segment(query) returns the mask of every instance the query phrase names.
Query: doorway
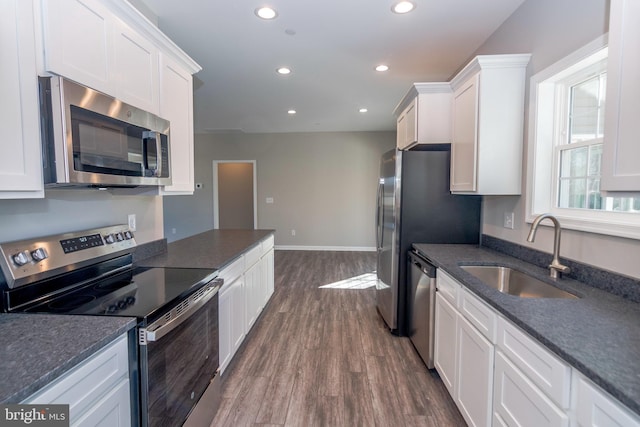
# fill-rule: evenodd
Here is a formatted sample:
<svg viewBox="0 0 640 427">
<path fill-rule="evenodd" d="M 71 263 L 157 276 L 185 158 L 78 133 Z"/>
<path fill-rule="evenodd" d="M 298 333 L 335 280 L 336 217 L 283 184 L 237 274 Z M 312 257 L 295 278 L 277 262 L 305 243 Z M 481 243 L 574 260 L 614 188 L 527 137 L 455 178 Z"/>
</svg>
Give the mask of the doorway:
<svg viewBox="0 0 640 427">
<path fill-rule="evenodd" d="M 257 189 L 256 160 L 240 161 L 213 161 L 213 201 L 214 229 L 257 229 Z"/>
</svg>

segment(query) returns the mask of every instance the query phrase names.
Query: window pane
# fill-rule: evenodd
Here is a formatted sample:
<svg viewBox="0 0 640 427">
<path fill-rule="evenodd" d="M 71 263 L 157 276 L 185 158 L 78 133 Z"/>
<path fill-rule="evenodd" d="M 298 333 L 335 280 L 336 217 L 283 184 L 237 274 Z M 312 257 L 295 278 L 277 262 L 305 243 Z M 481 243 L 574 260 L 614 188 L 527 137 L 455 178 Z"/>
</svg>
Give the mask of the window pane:
<svg viewBox="0 0 640 427">
<path fill-rule="evenodd" d="M 564 179 L 560 181 L 560 191 L 558 204 L 560 208 L 584 208 L 586 205 L 586 179 Z"/>
<path fill-rule="evenodd" d="M 600 76 L 596 77 L 571 87 L 570 116 L 570 136 L 569 143 L 594 139 L 600 136 L 598 127 L 600 112 Z"/>
<path fill-rule="evenodd" d="M 587 173 L 587 163 L 589 151 L 588 152 L 589 147 L 581 147 L 579 148 L 562 150 L 561 155 L 561 166 L 560 175 L 562 178 L 575 177 L 584 177 Z"/>
<path fill-rule="evenodd" d="M 589 165 L 588 176 L 600 176 L 601 171 L 600 173 L 602 155 L 603 145 L 601 144 L 597 144 L 589 147 Z"/>
<path fill-rule="evenodd" d="M 594 179 L 588 179 L 587 185 L 588 189 L 587 209 L 594 209 L 599 210 L 603 209 L 603 199 L 600 193 L 600 178 Z"/>
</svg>

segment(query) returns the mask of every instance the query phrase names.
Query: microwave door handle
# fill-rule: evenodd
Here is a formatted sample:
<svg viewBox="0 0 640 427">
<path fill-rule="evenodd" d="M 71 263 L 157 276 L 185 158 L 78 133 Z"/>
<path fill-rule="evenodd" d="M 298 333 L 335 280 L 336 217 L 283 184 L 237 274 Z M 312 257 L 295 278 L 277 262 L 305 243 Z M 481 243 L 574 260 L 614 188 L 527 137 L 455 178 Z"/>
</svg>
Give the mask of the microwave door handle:
<svg viewBox="0 0 640 427">
<path fill-rule="evenodd" d="M 162 171 L 161 168 L 161 161 L 158 161 L 161 151 L 161 142 L 160 133 L 156 131 L 144 131 L 142 140 L 143 142 L 143 166 L 145 170 L 153 170 L 153 176 L 161 176 Z M 154 169 L 149 168 L 148 144 L 151 139 L 155 140 L 156 150 L 156 164 Z"/>
</svg>

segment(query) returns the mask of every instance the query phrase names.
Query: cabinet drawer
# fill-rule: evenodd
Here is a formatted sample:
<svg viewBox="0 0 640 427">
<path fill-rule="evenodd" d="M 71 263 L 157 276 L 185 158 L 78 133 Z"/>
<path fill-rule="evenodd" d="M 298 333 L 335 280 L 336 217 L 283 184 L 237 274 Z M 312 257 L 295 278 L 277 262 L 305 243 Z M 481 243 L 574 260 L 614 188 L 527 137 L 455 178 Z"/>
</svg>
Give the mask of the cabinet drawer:
<svg viewBox="0 0 640 427">
<path fill-rule="evenodd" d="M 247 269 L 257 262 L 260 258 L 262 254 L 262 248 L 261 244 L 257 244 L 246 252 L 245 251 L 244 257 L 245 255 L 245 265 Z"/>
<path fill-rule="evenodd" d="M 91 357 L 42 390 L 37 392 L 26 400 L 25 403 L 31 403 L 46 404 L 70 404 L 70 419 L 74 420 L 90 408 L 97 399 L 124 378 L 128 378 L 128 349 L 126 334 Z"/>
<path fill-rule="evenodd" d="M 460 305 L 459 310 L 466 319 L 477 328 L 479 332 L 483 334 L 491 343 L 495 344 L 497 336 L 497 316 L 493 309 L 470 292 L 463 288 L 460 294 Z"/>
<path fill-rule="evenodd" d="M 245 267 L 245 260 L 243 255 L 234 260 L 231 264 L 229 264 L 219 271 L 219 277 L 223 279 L 225 283 L 230 283 L 238 277 L 244 273 Z"/>
<path fill-rule="evenodd" d="M 262 255 L 264 255 L 270 251 L 274 246 L 274 237 L 275 236 L 271 235 L 270 236 L 263 240 L 261 246 L 262 244 Z"/>
<path fill-rule="evenodd" d="M 461 285 L 454 279 L 441 269 L 437 269 L 436 279 L 436 287 L 437 291 L 441 293 L 441 295 L 455 307 L 458 307 L 458 296 L 460 292 Z"/>
<path fill-rule="evenodd" d="M 497 345 L 512 362 L 541 390 L 562 409 L 568 409 L 570 404 L 570 390 L 571 368 L 547 350 L 535 340 L 521 330 L 510 324 L 503 318 L 498 319 L 498 336 Z"/>
<path fill-rule="evenodd" d="M 498 350 L 495 359 L 495 369 L 493 405 L 494 411 L 493 415 L 494 425 L 501 426 L 544 427 L 568 427 L 569 419 L 567 414 L 555 406 L 551 400 L 543 393 L 512 363 Z"/>
</svg>

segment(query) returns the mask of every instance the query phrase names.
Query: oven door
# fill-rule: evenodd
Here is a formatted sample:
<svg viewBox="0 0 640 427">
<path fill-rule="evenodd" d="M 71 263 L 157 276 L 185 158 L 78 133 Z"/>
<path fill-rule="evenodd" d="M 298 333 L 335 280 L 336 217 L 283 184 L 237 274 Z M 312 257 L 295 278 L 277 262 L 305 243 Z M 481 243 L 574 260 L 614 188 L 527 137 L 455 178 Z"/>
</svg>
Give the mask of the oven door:
<svg viewBox="0 0 640 427">
<path fill-rule="evenodd" d="M 219 278 L 201 288 L 162 317 L 145 328 L 140 328 L 141 417 L 143 426 L 182 426 L 194 409 L 201 397 L 214 382 L 219 361 L 218 344 L 218 291 L 222 282 Z M 218 407 L 213 402 L 209 402 L 208 407 Z"/>
</svg>

